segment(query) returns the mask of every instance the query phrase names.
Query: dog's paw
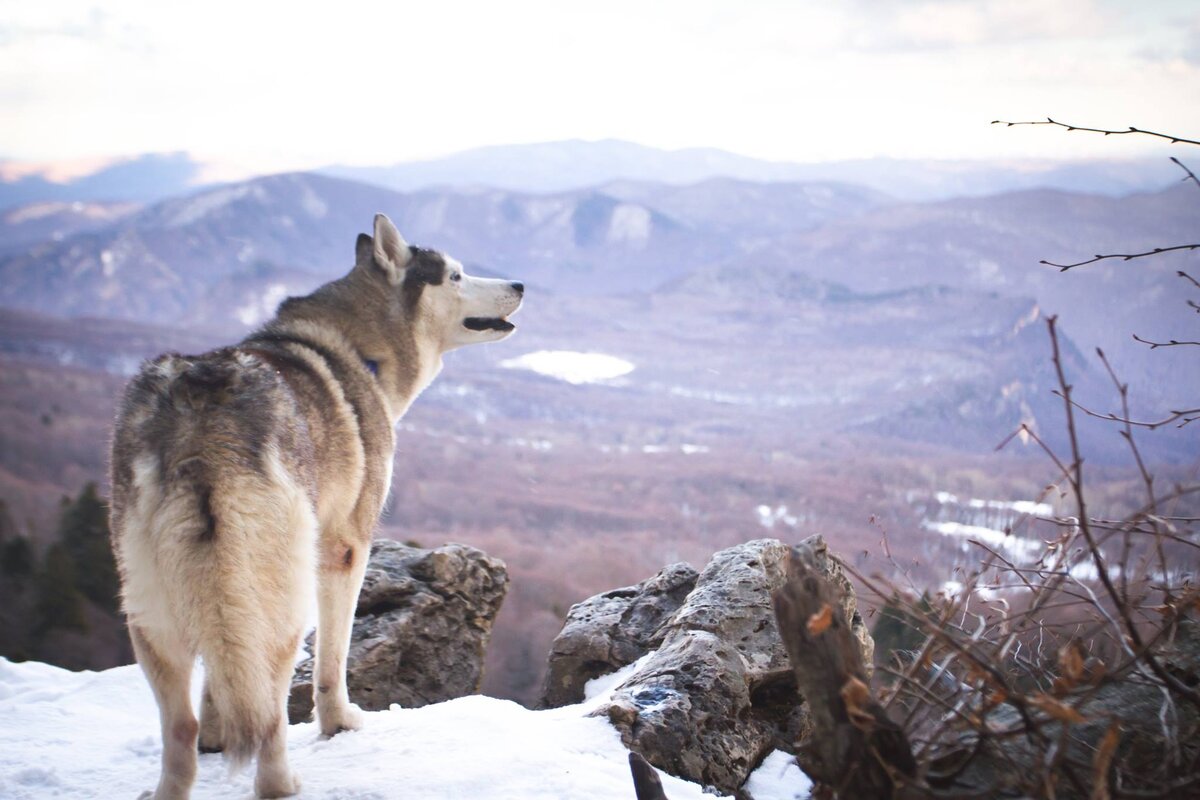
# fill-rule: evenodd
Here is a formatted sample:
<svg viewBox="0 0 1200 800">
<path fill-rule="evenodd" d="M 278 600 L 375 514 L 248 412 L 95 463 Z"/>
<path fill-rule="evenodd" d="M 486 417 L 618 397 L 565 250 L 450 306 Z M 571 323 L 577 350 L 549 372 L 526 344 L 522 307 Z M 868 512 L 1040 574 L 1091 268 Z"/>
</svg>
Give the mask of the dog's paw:
<svg viewBox="0 0 1200 800">
<path fill-rule="evenodd" d="M 273 775 L 266 777 L 259 775 L 255 782 L 255 793 L 258 798 L 277 798 L 288 797 L 299 793 L 301 786 L 301 782 L 297 774 L 289 770 L 282 775 Z"/>
<path fill-rule="evenodd" d="M 332 736 L 344 731 L 355 731 L 361 729 L 364 723 L 364 714 L 358 706 L 352 703 L 347 703 L 343 706 L 325 713 L 318 713 L 321 733 L 326 736 Z"/>
</svg>

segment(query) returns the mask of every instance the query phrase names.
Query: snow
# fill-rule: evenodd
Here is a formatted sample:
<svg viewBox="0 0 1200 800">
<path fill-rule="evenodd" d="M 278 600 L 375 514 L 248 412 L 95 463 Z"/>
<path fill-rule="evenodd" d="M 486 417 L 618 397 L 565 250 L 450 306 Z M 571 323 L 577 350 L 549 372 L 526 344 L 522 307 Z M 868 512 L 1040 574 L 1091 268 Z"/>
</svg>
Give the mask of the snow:
<svg viewBox="0 0 1200 800">
<path fill-rule="evenodd" d="M 960 505 L 975 509 L 1006 510 L 1021 514 L 1040 516 L 1050 516 L 1054 513 L 1052 506 L 1046 503 L 1020 500 L 1016 501 L 1005 501 L 971 498 L 964 502 L 951 492 L 939 491 L 934 494 L 937 502 L 941 504 Z"/>
<path fill-rule="evenodd" d="M 795 527 L 800 521 L 797 516 L 790 514 L 786 505 L 780 505 L 773 508 L 769 505 L 764 504 L 756 506 L 755 511 L 759 524 L 768 529 L 773 529 L 777 523 L 781 522 L 790 527 Z"/>
<path fill-rule="evenodd" d="M 650 213 L 645 207 L 628 204 L 621 204 L 614 209 L 612 214 L 607 238 L 611 244 L 626 244 L 639 248 L 644 247 L 648 241 L 650 235 L 652 218 Z"/>
<path fill-rule="evenodd" d="M 560 350 L 541 350 L 503 361 L 499 365 L 504 368 L 529 370 L 538 374 L 559 379 L 577 385 L 606 381 L 626 375 L 635 368 L 631 362 L 612 355 Z"/>
<path fill-rule="evenodd" d="M 634 794 L 625 750 L 617 733 L 605 719 L 586 716 L 622 679 L 620 672 L 601 685 L 591 682 L 593 695 L 585 704 L 535 712 L 510 702 L 476 695 L 417 709 L 399 709 L 367 713 L 365 728 L 323 740 L 313 722 L 290 726 L 288 740 L 289 756 L 303 783 L 299 799 L 334 798 L 341 800 L 386 800 L 392 798 L 428 798 L 629 800 Z M 10 800 L 41 798 L 132 798 L 157 783 L 161 754 L 157 707 L 137 665 L 99 672 L 71 672 L 35 662 L 13 663 L 0 657 L 0 797 Z M 252 797 L 252 772 L 230 774 L 219 755 L 201 755 L 193 798 Z M 787 755 L 774 753 L 751 777 L 756 799 L 807 797 L 802 774 L 787 765 Z M 666 793 L 673 800 L 698 800 L 706 796 L 699 785 L 661 774 Z M 193 681 L 193 704 L 199 699 L 199 674 Z"/>
<path fill-rule="evenodd" d="M 274 283 L 268 286 L 261 297 L 251 297 L 247 303 L 235 309 L 234 314 L 243 325 L 252 326 L 275 315 L 278 305 L 288 296 L 288 289 L 286 285 L 281 283 Z"/>
<path fill-rule="evenodd" d="M 591 679 L 586 682 L 584 688 L 585 700 L 584 707 L 591 709 L 597 707 L 610 697 L 614 690 L 641 668 L 658 650 L 652 650 L 632 663 L 614 672 Z"/>
<path fill-rule="evenodd" d="M 263 199 L 263 189 L 255 184 L 243 184 L 238 186 L 225 187 L 194 196 L 174 206 L 175 213 L 167 222 L 167 227 L 182 227 L 198 221 L 209 214 L 249 195 L 259 199 Z"/>
<path fill-rule="evenodd" d="M 813 783 L 800 769 L 792 756 L 776 749 L 765 758 L 761 765 L 750 775 L 744 787 L 755 800 L 805 800 L 810 797 Z"/>
<path fill-rule="evenodd" d="M 1019 559 L 1029 558 L 1039 553 L 1045 547 L 1041 542 L 1007 534 L 1000 530 L 948 521 L 940 522 L 931 522 L 927 521 L 922 524 L 928 529 L 943 535 L 977 540 L 995 549 L 1006 550 L 1013 557 Z"/>
<path fill-rule="evenodd" d="M 941 586 L 940 591 L 949 598 L 954 599 L 958 598 L 962 593 L 964 589 L 964 584 L 959 581 L 953 580 L 947 580 Z M 984 586 L 976 586 L 973 590 L 973 594 L 980 599 L 986 601 L 995 599 L 1000 596 L 997 590 Z"/>
</svg>

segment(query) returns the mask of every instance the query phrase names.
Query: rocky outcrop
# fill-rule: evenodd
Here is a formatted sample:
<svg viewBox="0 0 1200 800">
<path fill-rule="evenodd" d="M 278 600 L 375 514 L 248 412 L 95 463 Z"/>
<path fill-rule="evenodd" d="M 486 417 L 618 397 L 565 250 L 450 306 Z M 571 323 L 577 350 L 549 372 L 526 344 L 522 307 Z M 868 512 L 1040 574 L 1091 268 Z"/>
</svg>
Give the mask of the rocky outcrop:
<svg viewBox="0 0 1200 800">
<path fill-rule="evenodd" d="M 585 624 L 588 609 L 605 609 L 614 598 L 596 597 L 574 608 L 561 637 L 588 644 L 575 650 L 556 640 L 553 652 L 604 652 L 603 638 L 621 642 L 622 658 L 630 662 L 645 653 L 651 653 L 595 713 L 608 716 L 628 747 L 669 773 L 732 793 L 772 749 L 794 750 L 807 725 L 806 710 L 795 689 L 795 679 L 775 623 L 770 594 L 784 582 L 789 546 L 775 540 L 756 540 L 721 551 L 707 565 L 682 603 L 651 632 L 623 625 L 620 609 L 589 615 L 596 621 L 589 633 Z M 873 648 L 851 589 L 845 596 L 843 609 L 863 650 L 864 663 L 870 664 Z M 820 569 L 836 586 L 849 588 L 849 582 L 818 536 L 806 540 L 819 555 Z M 629 603 L 645 595 L 644 589 L 674 568 L 669 568 L 651 580 L 623 592 L 634 592 Z M 645 651 L 635 654 L 637 641 L 645 643 Z"/>
<path fill-rule="evenodd" d="M 389 540 L 374 541 L 356 612 L 346 676 L 351 700 L 366 710 L 382 710 L 395 703 L 405 707 L 417 707 L 479 692 L 484 658 L 493 623 L 507 590 L 508 578 L 505 563 L 471 547 L 451 543 L 435 549 L 419 549 Z M 289 700 L 289 719 L 294 723 L 312 718 L 312 637 L 305 643 L 311 657 L 297 667 Z"/>
<path fill-rule="evenodd" d="M 552 644 L 540 701 L 542 707 L 557 707 L 583 701 L 585 684 L 590 680 L 617 671 L 659 646 L 665 631 L 664 623 L 677 611 L 695 585 L 698 574 L 689 564 L 678 563 L 667 567 L 651 578 L 636 585 L 596 595 L 572 607 L 561 631 Z"/>
</svg>

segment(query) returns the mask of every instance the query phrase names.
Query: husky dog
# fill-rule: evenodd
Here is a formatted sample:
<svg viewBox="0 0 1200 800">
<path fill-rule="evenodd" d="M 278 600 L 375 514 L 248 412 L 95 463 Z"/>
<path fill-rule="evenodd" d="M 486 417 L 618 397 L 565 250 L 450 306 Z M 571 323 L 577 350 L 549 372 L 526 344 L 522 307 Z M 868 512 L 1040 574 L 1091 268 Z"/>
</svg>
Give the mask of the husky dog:
<svg viewBox="0 0 1200 800">
<path fill-rule="evenodd" d="M 288 797 L 300 788 L 286 758 L 286 704 L 295 658 L 315 590 L 317 610 L 315 708 L 322 735 L 360 728 L 363 714 L 348 698 L 345 670 L 352 621 L 375 524 L 391 482 L 395 424 L 440 370 L 443 353 L 462 346 L 505 339 L 515 328 L 506 318 L 522 304 L 522 283 L 466 276 L 461 264 L 437 252 L 408 246 L 386 215 L 375 216 L 373 237 L 358 236 L 355 266 L 346 276 L 280 305 L 276 318 L 238 345 L 197 356 L 165 355 L 146 363 L 127 388 L 115 425 L 111 465 L 113 539 L 132 644 L 159 704 L 163 743 L 162 773 L 153 798 L 187 798 L 195 778 L 198 750 L 223 750 L 235 765 L 258 756 L 255 790 L 259 797 Z M 190 677 L 197 654 L 204 659 L 205 677 L 199 723 L 189 700 Z"/>
</svg>

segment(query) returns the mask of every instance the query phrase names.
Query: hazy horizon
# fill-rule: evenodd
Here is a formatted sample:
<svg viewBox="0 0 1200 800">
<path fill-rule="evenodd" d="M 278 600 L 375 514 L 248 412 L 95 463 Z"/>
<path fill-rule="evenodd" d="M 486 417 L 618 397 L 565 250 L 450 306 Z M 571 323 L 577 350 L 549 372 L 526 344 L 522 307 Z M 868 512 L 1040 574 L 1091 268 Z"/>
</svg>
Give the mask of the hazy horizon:
<svg viewBox="0 0 1200 800">
<path fill-rule="evenodd" d="M 990 120 L 1058 118 L 1072 123 L 1121 129 L 1130 125 L 1187 136 L 1200 129 L 1200 11 L 1187 1 L 1136 5 L 1110 0 L 1075 0 L 1049 5 L 1031 0 L 857 0 L 833 7 L 762 0 L 734 9 L 721 3 L 587 4 L 449 2 L 437 5 L 350 3 L 333 15 L 294 13 L 255 4 L 217 3 L 201 12 L 135 0 L 99 5 L 76 0 L 43 7 L 0 0 L 0 97 L 0 160 L 56 164 L 181 151 L 235 173 L 309 169 L 330 164 L 381 165 L 427 160 L 490 145 L 616 139 L 668 150 L 710 147 L 770 162 L 817 163 L 874 158 L 978 160 L 1141 157 L 1157 150 L 1144 137 L 1102 137 L 1041 128 L 1000 128 Z"/>
</svg>

